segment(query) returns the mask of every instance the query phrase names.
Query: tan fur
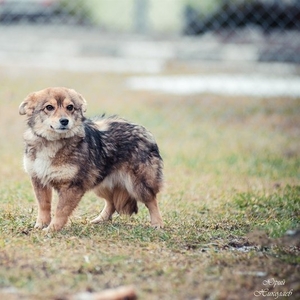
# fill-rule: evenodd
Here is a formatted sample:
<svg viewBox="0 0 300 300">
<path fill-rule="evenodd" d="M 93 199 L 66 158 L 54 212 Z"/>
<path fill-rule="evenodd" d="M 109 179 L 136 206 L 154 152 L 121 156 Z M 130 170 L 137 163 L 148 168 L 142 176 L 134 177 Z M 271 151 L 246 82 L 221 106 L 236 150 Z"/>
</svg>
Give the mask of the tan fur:
<svg viewBox="0 0 300 300">
<path fill-rule="evenodd" d="M 144 202 L 149 211 L 152 226 L 160 228 L 164 225 L 157 205 L 156 196 L 162 186 L 162 161 L 159 155 L 158 149 L 152 134 L 142 127 L 117 117 L 101 118 L 94 121 L 88 120 L 83 116 L 86 106 L 86 101 L 81 95 L 72 89 L 62 88 L 49 88 L 29 94 L 19 107 L 19 114 L 27 116 L 28 128 L 24 135 L 25 146 L 24 167 L 30 176 L 38 205 L 38 215 L 35 227 L 40 228 L 47 227 L 47 230 L 60 230 L 67 222 L 69 217 L 78 204 L 85 192 L 92 189 L 98 196 L 105 199 L 105 205 L 99 216 L 91 222 L 95 223 L 110 220 L 115 211 L 121 214 L 126 214 L 130 215 L 138 211 L 137 200 Z M 51 219 L 51 201 L 53 188 L 58 192 L 58 202 L 55 215 Z"/>
</svg>

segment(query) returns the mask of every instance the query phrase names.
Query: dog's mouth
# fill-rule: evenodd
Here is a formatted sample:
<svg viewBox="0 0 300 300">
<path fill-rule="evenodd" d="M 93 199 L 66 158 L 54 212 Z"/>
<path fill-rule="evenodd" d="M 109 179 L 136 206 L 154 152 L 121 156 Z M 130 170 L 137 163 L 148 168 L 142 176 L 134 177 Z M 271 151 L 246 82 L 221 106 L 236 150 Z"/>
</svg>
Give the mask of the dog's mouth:
<svg viewBox="0 0 300 300">
<path fill-rule="evenodd" d="M 50 124 L 51 129 L 59 133 L 62 132 L 68 131 L 69 130 L 69 126 L 65 126 L 61 125 L 60 127 L 56 128 L 55 128 L 51 125 Z"/>
</svg>

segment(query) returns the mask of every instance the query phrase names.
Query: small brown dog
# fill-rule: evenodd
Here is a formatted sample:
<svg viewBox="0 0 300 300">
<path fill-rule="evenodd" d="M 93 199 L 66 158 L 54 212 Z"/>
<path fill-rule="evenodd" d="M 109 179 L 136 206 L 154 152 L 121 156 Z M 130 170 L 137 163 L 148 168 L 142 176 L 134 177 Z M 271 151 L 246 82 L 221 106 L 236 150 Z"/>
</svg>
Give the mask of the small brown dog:
<svg viewBox="0 0 300 300">
<path fill-rule="evenodd" d="M 70 215 L 81 199 L 85 192 L 92 189 L 98 196 L 105 199 L 105 206 L 101 213 L 90 223 L 97 223 L 111 219 L 114 212 L 130 215 L 138 211 L 137 200 L 143 202 L 149 210 L 152 226 L 158 228 L 163 227 L 163 223 L 158 207 L 156 197 L 162 186 L 162 171 L 163 163 L 156 143 L 151 133 L 142 127 L 117 117 L 101 117 L 91 120 L 84 117 L 86 102 L 82 96 L 74 90 L 60 87 L 54 87 L 32 93 L 22 102 L 19 108 L 19 113 L 28 117 L 27 123 L 29 127 L 24 135 L 25 145 L 24 165 L 26 171 L 30 174 L 38 205 L 38 215 L 35 227 L 52 231 L 58 231 L 66 224 Z M 58 202 L 55 215 L 51 220 L 51 201 L 53 188 L 58 192 Z"/>
</svg>

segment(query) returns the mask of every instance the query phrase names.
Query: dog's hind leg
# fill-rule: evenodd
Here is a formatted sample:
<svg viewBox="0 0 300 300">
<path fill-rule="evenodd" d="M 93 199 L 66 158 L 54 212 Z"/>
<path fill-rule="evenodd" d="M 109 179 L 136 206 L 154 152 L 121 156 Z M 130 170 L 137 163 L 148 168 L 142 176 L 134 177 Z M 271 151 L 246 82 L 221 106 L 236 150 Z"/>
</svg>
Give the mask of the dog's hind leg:
<svg viewBox="0 0 300 300">
<path fill-rule="evenodd" d="M 149 211 L 150 215 L 151 222 L 151 226 L 155 228 L 163 228 L 164 225 L 163 222 L 158 206 L 156 198 L 155 197 L 149 201 L 145 202 L 145 204 Z"/>
<path fill-rule="evenodd" d="M 151 225 L 151 226 L 158 229 L 163 227 L 164 226 L 162 218 L 159 209 L 156 197 L 157 192 L 158 192 L 160 187 L 158 182 L 154 180 L 148 180 L 148 183 L 147 181 L 139 182 L 141 183 L 136 185 L 136 189 L 137 198 L 147 206 L 150 215 Z"/>
<path fill-rule="evenodd" d="M 34 228 L 42 229 L 42 228 L 46 227 L 50 224 L 51 220 L 51 208 L 52 190 L 50 187 L 44 186 L 36 179 L 32 177 L 32 184 L 35 192 L 36 198 L 38 205 L 38 214 L 36 222 Z"/>
<path fill-rule="evenodd" d="M 90 223 L 96 224 L 102 222 L 107 221 L 112 219 L 112 216 L 115 211 L 116 210 L 114 205 L 113 202 L 105 199 L 105 205 L 102 211 L 99 216 L 92 220 Z"/>
<path fill-rule="evenodd" d="M 111 220 L 112 218 L 113 213 L 116 211 L 112 198 L 112 194 L 110 190 L 105 188 L 98 187 L 94 189 L 94 191 L 98 197 L 104 198 L 105 202 L 105 205 L 99 216 L 95 218 L 91 221 L 89 222 L 95 224 Z"/>
</svg>

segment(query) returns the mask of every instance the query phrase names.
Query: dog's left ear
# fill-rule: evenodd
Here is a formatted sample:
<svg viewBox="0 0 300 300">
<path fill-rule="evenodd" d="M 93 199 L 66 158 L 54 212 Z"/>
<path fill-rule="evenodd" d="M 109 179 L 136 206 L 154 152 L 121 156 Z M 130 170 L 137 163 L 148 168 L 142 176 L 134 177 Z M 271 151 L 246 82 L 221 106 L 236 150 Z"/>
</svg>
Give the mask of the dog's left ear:
<svg viewBox="0 0 300 300">
<path fill-rule="evenodd" d="M 25 115 L 25 114 L 29 115 L 33 115 L 32 114 L 34 110 L 34 107 L 31 105 L 29 104 L 32 102 L 34 95 L 34 93 L 32 93 L 28 95 L 20 105 L 19 108 L 19 114 L 21 115 Z"/>
<path fill-rule="evenodd" d="M 80 108 L 83 111 L 81 112 L 86 112 L 87 107 L 87 103 L 83 96 L 79 93 L 73 89 L 69 89 L 69 93 L 74 94 L 70 96 L 72 97 L 72 98 Z"/>
<path fill-rule="evenodd" d="M 87 103 L 83 96 L 82 95 L 78 93 L 78 95 L 81 101 L 81 108 L 82 112 L 86 112 L 87 108 Z"/>
</svg>

